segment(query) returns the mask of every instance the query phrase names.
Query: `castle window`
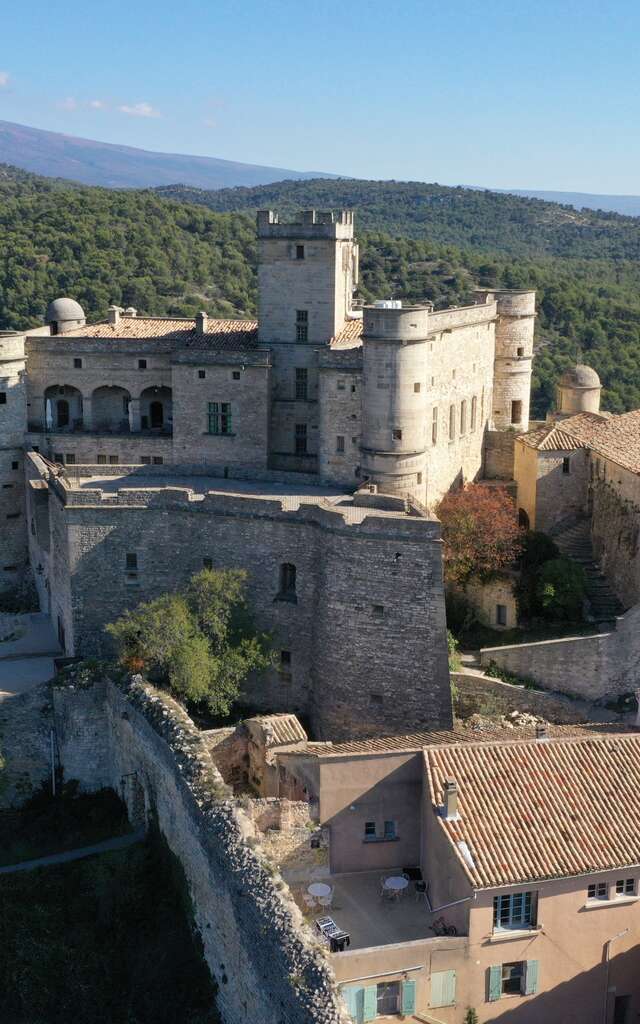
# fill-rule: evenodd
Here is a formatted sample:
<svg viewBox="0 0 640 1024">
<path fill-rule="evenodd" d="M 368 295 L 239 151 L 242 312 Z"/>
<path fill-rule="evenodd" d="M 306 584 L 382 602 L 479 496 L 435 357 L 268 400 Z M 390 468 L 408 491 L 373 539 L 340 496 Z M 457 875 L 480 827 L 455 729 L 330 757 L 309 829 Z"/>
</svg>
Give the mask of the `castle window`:
<svg viewBox="0 0 640 1024">
<path fill-rule="evenodd" d="M 338 435 L 336 438 L 336 451 L 339 453 L 344 453 L 345 449 L 345 439 L 343 435 Z"/>
<path fill-rule="evenodd" d="M 204 557 L 202 561 L 203 561 L 203 568 L 209 570 L 213 569 L 213 561 L 211 557 Z"/>
<path fill-rule="evenodd" d="M 564 457 L 562 464 L 562 471 L 564 475 L 570 475 L 570 457 Z"/>
<path fill-rule="evenodd" d="M 470 429 L 472 432 L 476 430 L 477 410 L 477 397 L 473 395 L 471 402 L 471 414 Z"/>
<path fill-rule="evenodd" d="M 138 567 L 137 553 L 126 553 L 125 560 L 125 566 L 127 571 L 130 572 L 137 571 Z"/>
<path fill-rule="evenodd" d="M 154 465 L 161 465 L 165 462 L 162 456 L 153 456 L 152 460 Z"/>
<path fill-rule="evenodd" d="M 435 385 L 435 378 L 433 375 L 431 378 L 431 387 L 433 388 Z"/>
<path fill-rule="evenodd" d="M 400 441 L 402 440 L 402 431 L 399 429 L 394 429 L 392 432 L 392 436 L 393 440 Z"/>
<path fill-rule="evenodd" d="M 417 475 L 417 484 L 420 485 L 422 484 L 423 476 L 422 472 L 418 472 Z"/>
<path fill-rule="evenodd" d="M 456 410 L 454 405 L 451 405 L 449 411 L 449 440 L 451 441 L 455 440 L 455 432 Z"/>
<path fill-rule="evenodd" d="M 463 435 L 466 431 L 466 401 L 462 400 L 460 408 L 460 434 Z"/>
<path fill-rule="evenodd" d="M 144 465 L 150 465 L 151 463 L 151 457 L 149 456 L 142 456 L 141 459 L 141 463 Z M 100 455 L 99 458 L 100 460 Z"/>
<path fill-rule="evenodd" d="M 502 604 L 496 604 L 496 621 L 497 625 L 503 626 L 507 626 L 507 607 Z"/>
<path fill-rule="evenodd" d="M 337 382 L 337 390 L 342 391 L 346 390 L 345 389 L 345 380 L 343 379 L 338 379 Z"/>
<path fill-rule="evenodd" d="M 6 517 L 7 520 L 17 519 L 21 516 L 19 510 L 18 512 L 12 513 L 7 514 Z"/>
<path fill-rule="evenodd" d="M 5 483 L 2 485 L 2 489 L 13 489 L 14 485 L 13 483 Z"/>
<path fill-rule="evenodd" d="M 119 463 L 119 456 L 117 455 L 109 455 L 108 459 L 109 463 L 109 464 L 116 465 Z"/>
<path fill-rule="evenodd" d="M 71 465 L 75 464 L 76 460 L 75 454 L 71 453 L 67 453 L 65 456 L 65 462 L 67 465 Z"/>
<path fill-rule="evenodd" d="M 455 380 L 456 378 L 456 369 L 453 369 L 452 372 L 452 379 Z"/>
<path fill-rule="evenodd" d="M 62 464 L 64 463 L 64 460 L 63 453 L 54 453 L 54 457 L 53 460 L 55 463 Z"/>
<path fill-rule="evenodd" d="M 296 310 L 296 342 L 306 342 L 308 339 L 308 310 Z"/>
<path fill-rule="evenodd" d="M 82 358 L 77 357 L 73 359 L 73 364 L 74 368 L 78 369 L 82 368 Z"/>
<path fill-rule="evenodd" d="M 105 454 L 98 454 L 97 457 L 97 464 L 101 465 L 102 464 L 106 464 L 107 460 L 107 458 Z M 145 458 L 143 456 L 142 460 L 143 464 L 145 462 Z"/>
<path fill-rule="evenodd" d="M 432 445 L 436 445 L 438 437 L 438 409 L 434 408 L 432 412 L 432 426 L 431 435 Z"/>
<path fill-rule="evenodd" d="M 145 359 L 138 359 L 138 368 L 141 369 L 146 369 L 147 367 L 147 360 Z"/>
<path fill-rule="evenodd" d="M 295 371 L 295 396 L 297 400 L 307 400 L 308 386 L 308 373 L 307 368 L 302 368 L 298 367 Z"/>
<path fill-rule="evenodd" d="M 296 247 L 296 260 L 304 260 L 305 256 L 305 246 L 299 243 Z"/>
<path fill-rule="evenodd" d="M 518 347 L 517 352 L 517 356 L 519 357 L 523 357 L 524 355 L 524 347 Z"/>
<path fill-rule="evenodd" d="M 511 424 L 520 424 L 522 421 L 522 401 L 518 400 L 514 400 L 511 404 Z"/>
<path fill-rule="evenodd" d="M 232 379 L 236 381 L 240 380 L 241 379 L 241 375 L 240 371 L 234 370 L 236 371 L 232 371 Z"/>
<path fill-rule="evenodd" d="M 420 393 L 421 389 L 421 384 L 418 382 L 414 382 L 414 393 Z"/>
<path fill-rule="evenodd" d="M 199 369 L 198 372 L 198 378 L 201 379 L 205 379 L 206 377 L 206 371 L 203 369 Z"/>
<path fill-rule="evenodd" d="M 291 682 L 291 652 L 287 650 L 280 650 L 280 658 L 279 673 L 282 682 Z"/>
<path fill-rule="evenodd" d="M 231 407 L 230 403 L 210 402 L 208 405 L 208 433 L 214 435 L 232 435 L 232 420 Z"/>
<path fill-rule="evenodd" d="M 282 563 L 280 567 L 279 582 L 279 591 L 277 596 L 279 600 L 285 600 L 293 603 L 297 603 L 296 584 L 296 580 L 297 574 L 295 565 L 291 563 Z"/>
<path fill-rule="evenodd" d="M 374 617 L 381 618 L 384 616 L 384 606 L 380 604 L 372 604 L 372 613 Z"/>
<path fill-rule="evenodd" d="M 307 454 L 307 424 L 295 424 L 295 454 L 299 456 Z"/>
<path fill-rule="evenodd" d="M 18 470 L 19 468 L 19 462 L 17 461 L 12 461 L 12 465 L 11 466 L 12 470 Z"/>
<path fill-rule="evenodd" d="M 382 705 L 384 701 L 382 694 L 374 693 L 370 693 L 369 698 L 371 704 L 375 704 Z"/>
<path fill-rule="evenodd" d="M 2 391 L 4 392 L 0 392 L 0 405 L 5 405 L 7 402 L 7 396 L 6 392 Z"/>
</svg>

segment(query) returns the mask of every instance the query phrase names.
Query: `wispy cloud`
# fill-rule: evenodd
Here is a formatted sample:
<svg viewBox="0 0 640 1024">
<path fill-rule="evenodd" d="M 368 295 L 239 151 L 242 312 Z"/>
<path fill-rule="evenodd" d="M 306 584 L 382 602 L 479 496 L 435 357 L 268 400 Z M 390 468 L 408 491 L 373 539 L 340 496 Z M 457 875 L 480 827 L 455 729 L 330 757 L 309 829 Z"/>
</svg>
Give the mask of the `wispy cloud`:
<svg viewBox="0 0 640 1024">
<path fill-rule="evenodd" d="M 212 129 L 217 127 L 217 123 L 215 119 L 211 118 L 205 118 L 203 121 L 204 126 L 205 126 Z"/>
<path fill-rule="evenodd" d="M 107 104 L 105 101 L 98 99 L 93 99 L 88 102 L 88 106 L 93 109 L 99 110 L 107 108 Z"/>
<path fill-rule="evenodd" d="M 119 111 L 128 115 L 140 117 L 155 118 L 161 117 L 160 112 L 155 109 L 152 105 L 146 102 L 139 102 L 131 105 L 125 104 L 118 106 Z"/>
<path fill-rule="evenodd" d="M 5 87 L 9 84 L 10 76 L 9 72 L 5 71 L 0 71 L 0 87 Z"/>
<path fill-rule="evenodd" d="M 68 96 L 63 100 L 58 102 L 57 106 L 62 110 L 71 111 L 78 109 L 78 102 L 73 96 Z"/>
</svg>

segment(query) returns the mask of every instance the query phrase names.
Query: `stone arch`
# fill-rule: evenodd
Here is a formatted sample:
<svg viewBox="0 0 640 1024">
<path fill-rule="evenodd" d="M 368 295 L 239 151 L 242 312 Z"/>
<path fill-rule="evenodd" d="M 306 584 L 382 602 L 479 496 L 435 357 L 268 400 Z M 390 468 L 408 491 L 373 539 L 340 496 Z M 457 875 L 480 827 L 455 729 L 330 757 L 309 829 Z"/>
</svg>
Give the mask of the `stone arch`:
<svg viewBox="0 0 640 1024">
<path fill-rule="evenodd" d="M 130 432 L 130 409 L 131 395 L 127 389 L 116 385 L 107 385 L 98 387 L 94 390 L 91 397 L 92 407 L 93 430 L 123 433 Z"/>
<path fill-rule="evenodd" d="M 140 395 L 140 412 L 142 429 L 162 433 L 170 433 L 172 429 L 172 389 L 166 386 L 151 386 L 143 390 Z"/>
<path fill-rule="evenodd" d="M 56 432 L 67 432 L 82 429 L 83 423 L 83 400 L 82 395 L 78 388 L 70 385 L 51 385 L 45 389 L 44 395 L 45 413 L 45 430 Z"/>
</svg>

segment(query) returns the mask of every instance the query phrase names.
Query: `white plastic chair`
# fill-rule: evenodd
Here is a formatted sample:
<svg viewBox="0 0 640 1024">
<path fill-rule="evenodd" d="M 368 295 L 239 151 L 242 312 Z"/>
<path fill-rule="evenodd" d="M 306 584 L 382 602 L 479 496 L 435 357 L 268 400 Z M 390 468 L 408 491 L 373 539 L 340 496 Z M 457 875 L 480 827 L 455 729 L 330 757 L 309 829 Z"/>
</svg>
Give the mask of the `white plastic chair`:
<svg viewBox="0 0 640 1024">
<path fill-rule="evenodd" d="M 318 898 L 318 902 L 320 906 L 327 909 L 332 907 L 333 901 L 333 891 L 327 896 L 323 896 Z"/>
</svg>

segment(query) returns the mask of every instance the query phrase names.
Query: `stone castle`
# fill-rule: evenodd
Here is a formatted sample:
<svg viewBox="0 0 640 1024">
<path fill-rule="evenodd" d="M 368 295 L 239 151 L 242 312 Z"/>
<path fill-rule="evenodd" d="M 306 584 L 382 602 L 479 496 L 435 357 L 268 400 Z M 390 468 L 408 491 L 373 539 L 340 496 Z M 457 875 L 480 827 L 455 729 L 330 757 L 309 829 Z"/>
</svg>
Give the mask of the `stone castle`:
<svg viewBox="0 0 640 1024">
<path fill-rule="evenodd" d="M 49 303 L 45 327 L 0 336 L 0 514 L 4 522 L 0 588 L 15 586 L 30 561 L 43 610 L 50 613 L 67 655 L 104 650 L 104 627 L 125 609 L 174 587 L 203 566 L 245 566 L 249 571 L 249 595 L 260 625 L 274 635 L 281 663 L 265 678 L 250 684 L 247 699 L 254 707 L 306 714 L 320 736 L 419 727 L 447 727 L 451 722 L 439 523 L 430 510 L 448 489 L 479 478 L 513 481 L 517 437 L 527 437 L 535 309 L 534 291 L 478 291 L 473 305 L 437 311 L 429 304 L 410 306 L 389 299 L 357 307 L 358 253 L 352 212 L 304 211 L 296 223 L 281 223 L 274 212 L 257 215 L 259 321 L 146 317 L 112 306 L 105 321 L 88 324 L 80 304 L 66 297 Z M 565 387 L 567 413 L 585 409 L 581 384 Z"/>
</svg>

